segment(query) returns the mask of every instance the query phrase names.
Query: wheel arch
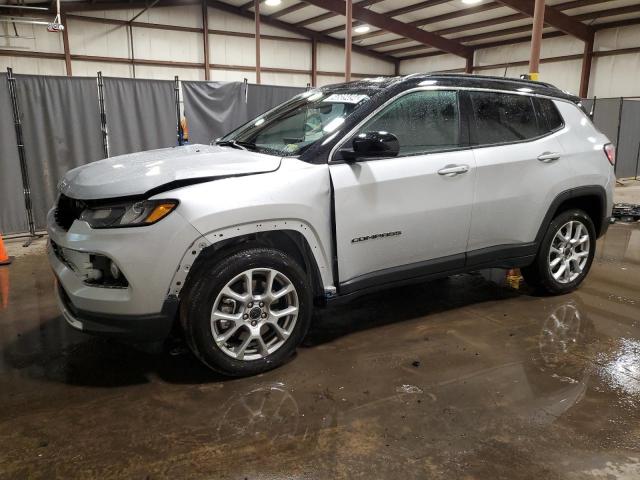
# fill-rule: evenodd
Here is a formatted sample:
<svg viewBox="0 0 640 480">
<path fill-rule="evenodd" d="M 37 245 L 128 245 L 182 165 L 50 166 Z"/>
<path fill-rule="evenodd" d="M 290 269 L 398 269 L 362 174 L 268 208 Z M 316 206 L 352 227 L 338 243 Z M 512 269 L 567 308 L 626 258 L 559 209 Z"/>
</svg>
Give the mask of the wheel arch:
<svg viewBox="0 0 640 480">
<path fill-rule="evenodd" d="M 206 236 L 207 243 L 201 242 L 188 250 L 172 282 L 170 293 L 182 298 L 182 292 L 187 291 L 189 285 L 210 262 L 223 258 L 239 250 L 255 247 L 266 247 L 280 250 L 292 256 L 300 265 L 307 275 L 312 285 L 312 294 L 315 302 L 319 302 L 325 298 L 325 287 L 321 270 L 329 265 L 322 265 L 321 252 L 317 254 L 313 250 L 319 250 L 320 246 L 307 238 L 304 233 L 294 228 L 248 231 L 239 227 L 232 227 L 222 232 L 216 232 Z M 307 228 L 298 222 L 297 226 Z"/>
<path fill-rule="evenodd" d="M 593 222 L 595 227 L 597 238 L 605 234 L 608 227 L 606 211 L 607 205 L 607 195 L 605 189 L 601 186 L 597 185 L 574 188 L 563 192 L 556 196 L 549 207 L 536 237 L 536 243 L 539 245 L 547 230 L 550 223 L 556 216 L 565 211 L 574 208 L 583 210 L 589 215 Z"/>
</svg>

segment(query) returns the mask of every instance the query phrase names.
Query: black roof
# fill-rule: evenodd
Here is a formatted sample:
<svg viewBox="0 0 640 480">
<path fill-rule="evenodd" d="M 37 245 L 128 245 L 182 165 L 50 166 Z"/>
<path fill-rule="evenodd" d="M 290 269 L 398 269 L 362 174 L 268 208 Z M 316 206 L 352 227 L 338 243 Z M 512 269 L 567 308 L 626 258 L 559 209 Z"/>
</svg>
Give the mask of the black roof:
<svg viewBox="0 0 640 480">
<path fill-rule="evenodd" d="M 356 90 L 379 91 L 393 86 L 402 90 L 415 87 L 426 81 L 433 81 L 442 86 L 480 88 L 502 90 L 520 93 L 526 88 L 526 92 L 569 100 L 575 103 L 579 102 L 580 98 L 563 91 L 551 84 L 537 81 L 502 77 L 467 74 L 433 73 L 417 73 L 404 76 L 386 77 L 372 77 L 346 83 L 329 85 L 323 88 L 334 90 Z"/>
</svg>

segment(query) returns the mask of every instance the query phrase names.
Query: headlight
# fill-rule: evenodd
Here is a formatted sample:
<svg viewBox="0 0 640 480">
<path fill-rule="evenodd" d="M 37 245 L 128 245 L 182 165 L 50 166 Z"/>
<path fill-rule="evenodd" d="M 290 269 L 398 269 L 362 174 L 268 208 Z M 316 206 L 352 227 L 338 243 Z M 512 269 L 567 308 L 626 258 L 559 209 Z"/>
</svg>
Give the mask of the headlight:
<svg viewBox="0 0 640 480">
<path fill-rule="evenodd" d="M 155 223 L 163 218 L 173 211 L 178 204 L 177 200 L 142 200 L 144 201 L 131 202 L 91 207 L 84 210 L 80 216 L 80 220 L 86 221 L 93 228 L 108 228 L 129 227 L 150 225 Z"/>
</svg>

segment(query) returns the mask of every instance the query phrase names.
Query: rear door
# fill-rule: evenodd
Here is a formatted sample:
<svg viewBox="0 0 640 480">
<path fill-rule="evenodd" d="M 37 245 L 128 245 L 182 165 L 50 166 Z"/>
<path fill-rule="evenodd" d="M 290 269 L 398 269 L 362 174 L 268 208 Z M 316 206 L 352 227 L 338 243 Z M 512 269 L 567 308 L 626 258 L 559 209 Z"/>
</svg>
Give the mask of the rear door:
<svg viewBox="0 0 640 480">
<path fill-rule="evenodd" d="M 469 239 L 468 264 L 473 265 L 503 257 L 523 256 L 532 250 L 532 245 L 547 209 L 554 197 L 569 186 L 572 170 L 558 138 L 565 126 L 552 100 L 525 95 L 470 90 L 469 95 L 472 112 L 471 135 L 477 171 L 477 179 Z"/>
<path fill-rule="evenodd" d="M 350 163 L 331 160 L 330 170 L 334 191 L 337 251 L 340 282 L 344 292 L 358 284 L 363 287 L 445 269 L 463 266 L 470 224 L 475 172 L 474 157 L 468 145 L 468 133 L 460 111 L 458 92 L 453 90 L 419 90 L 406 93 L 393 101 L 369 119 L 342 144 L 349 145 L 353 137 L 364 132 L 390 132 L 399 139 L 400 154 L 394 158 L 363 159 Z"/>
</svg>

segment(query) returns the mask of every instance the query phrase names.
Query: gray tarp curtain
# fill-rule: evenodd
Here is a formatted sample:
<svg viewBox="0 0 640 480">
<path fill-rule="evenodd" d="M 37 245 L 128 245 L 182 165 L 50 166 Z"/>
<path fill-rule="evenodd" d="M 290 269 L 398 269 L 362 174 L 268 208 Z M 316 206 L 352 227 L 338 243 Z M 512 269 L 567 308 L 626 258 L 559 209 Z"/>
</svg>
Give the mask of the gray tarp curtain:
<svg viewBox="0 0 640 480">
<path fill-rule="evenodd" d="M 610 99 L 596 99 L 596 105 L 594 111 L 594 115 L 593 122 L 597 128 L 611 140 L 615 145 L 617 138 L 617 134 L 619 126 L 619 118 L 620 98 L 612 98 Z"/>
<path fill-rule="evenodd" d="M 29 173 L 34 217 L 36 229 L 45 228 L 46 214 L 55 201 L 57 183 L 69 169 L 103 158 L 102 138 L 98 102 L 97 82 L 95 78 L 16 75 L 16 88 L 21 114 L 26 159 Z M 176 126 L 174 85 L 172 81 L 141 80 L 104 78 L 105 102 L 109 135 L 110 155 L 114 155 L 176 145 Z M 24 202 L 23 189 L 10 100 L 4 73 L 0 78 L 0 231 L 5 234 L 28 231 Z"/>
<path fill-rule="evenodd" d="M 640 101 L 633 99 L 607 98 L 605 99 L 596 99 L 593 121 L 597 128 L 606 135 L 613 143 L 617 143 L 616 174 L 618 178 L 634 177 L 638 175 L 638 154 L 640 147 Z"/>
<path fill-rule="evenodd" d="M 12 112 L 12 108 L 8 91 L 7 74 L 0 74 L 0 233 L 5 234 L 9 233 L 27 231 L 28 227 L 24 200 L 20 166 Z"/>
<path fill-rule="evenodd" d="M 281 103 L 306 90 L 305 88 L 258 85 L 249 84 L 245 102 L 245 84 L 241 82 L 216 82 L 182 81 L 184 105 L 184 114 L 188 122 L 190 143 L 200 143 L 207 144 L 214 139 L 219 137 Z"/>
<path fill-rule="evenodd" d="M 617 164 L 616 173 L 619 178 L 636 177 L 639 173 L 640 135 L 640 100 L 625 99 L 623 102 L 622 115 L 619 145 L 617 151 Z"/>
<path fill-rule="evenodd" d="M 161 80 L 130 79 L 118 78 L 104 78 L 104 87 L 105 105 L 109 138 L 109 155 L 113 156 L 145 150 L 174 146 L 177 142 L 176 108 L 174 92 L 174 82 Z"/>
<path fill-rule="evenodd" d="M 244 87 L 242 82 L 206 82 L 182 81 L 182 87 L 184 106 L 184 115 L 187 119 L 188 123 L 190 143 L 208 144 L 210 141 L 223 135 L 235 127 L 244 123 L 247 118 L 244 97 Z"/>
<path fill-rule="evenodd" d="M 67 171 L 73 168 L 103 158 L 98 105 L 96 80 L 92 78 L 16 75 L 17 94 L 21 112 L 24 143 L 30 181 L 34 219 L 37 230 L 46 227 L 46 213 L 53 206 L 57 193 L 57 184 Z"/>
<path fill-rule="evenodd" d="M 290 99 L 296 95 L 307 90 L 306 88 L 296 87 L 277 86 L 265 85 L 256 85 L 250 84 L 248 89 L 247 108 L 247 117 L 245 122 Z"/>
</svg>

